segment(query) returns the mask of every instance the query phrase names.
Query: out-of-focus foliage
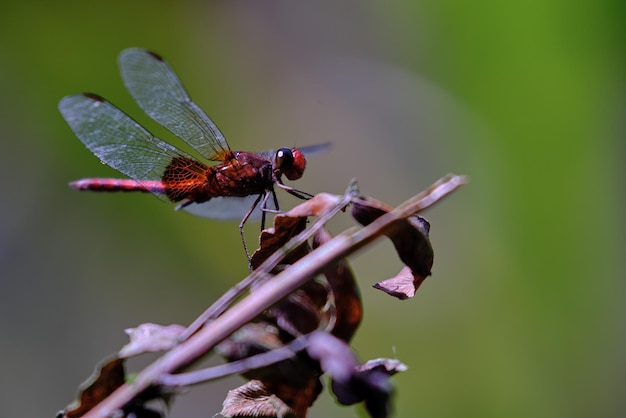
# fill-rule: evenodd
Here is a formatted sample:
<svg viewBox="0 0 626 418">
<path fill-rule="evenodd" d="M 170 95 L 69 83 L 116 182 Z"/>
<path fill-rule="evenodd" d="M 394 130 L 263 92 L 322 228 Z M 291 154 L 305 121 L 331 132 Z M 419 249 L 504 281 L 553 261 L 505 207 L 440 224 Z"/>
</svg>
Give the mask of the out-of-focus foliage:
<svg viewBox="0 0 626 418">
<path fill-rule="evenodd" d="M 363 289 L 365 320 L 353 343 L 362 358 L 398 356 L 410 368 L 393 379 L 398 389 L 394 404 L 397 417 L 547 416 L 552 417 L 623 416 L 626 367 L 624 256 L 624 48 L 622 32 L 626 6 L 611 0 L 576 4 L 562 0 L 511 3 L 494 1 L 294 2 L 285 1 L 195 2 L 26 2 L 4 2 L 0 8 L 0 169 L 3 191 L 0 219 L 0 342 L 3 376 L 0 386 L 0 416 L 51 416 L 75 394 L 75 386 L 90 373 L 95 362 L 125 342 L 124 329 L 144 322 L 187 323 L 247 270 L 236 224 L 213 222 L 179 213 L 151 196 L 82 194 L 68 189 L 67 182 L 84 176 L 114 176 L 75 139 L 55 108 L 62 96 L 89 90 L 104 96 L 165 140 L 172 138 L 140 112 L 124 89 L 115 63 L 118 52 L 134 45 L 155 50 L 169 61 L 197 103 L 217 122 L 234 149 L 260 150 L 333 141 L 332 152 L 312 158 L 298 186 L 308 191 L 342 193 L 351 178 L 357 177 L 363 194 L 397 204 L 448 172 L 470 175 L 471 183 L 426 213 L 435 255 L 432 274 L 414 298 L 400 304 L 368 286 L 400 269 L 390 243 L 374 249 L 389 254 L 386 266 L 379 257 L 357 257 L 351 262 Z M 194 390 L 173 406 L 172 417 L 213 415 L 232 383 Z M 310 415 L 321 417 L 338 412 L 326 393 Z M 246 230 L 253 243 L 259 226 L 251 223 Z M 344 416 L 357 416 L 355 408 L 344 408 Z M 281 201 L 287 208 L 294 202 L 282 194 Z"/>
</svg>

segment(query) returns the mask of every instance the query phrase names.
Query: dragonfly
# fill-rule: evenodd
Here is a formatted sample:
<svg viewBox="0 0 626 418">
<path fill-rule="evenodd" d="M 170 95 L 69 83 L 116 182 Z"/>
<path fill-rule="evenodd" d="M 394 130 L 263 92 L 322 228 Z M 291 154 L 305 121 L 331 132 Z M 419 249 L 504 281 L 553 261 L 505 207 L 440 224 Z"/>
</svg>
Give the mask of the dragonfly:
<svg viewBox="0 0 626 418">
<path fill-rule="evenodd" d="M 59 110 L 73 132 L 100 161 L 129 177 L 129 179 L 103 178 L 87 178 L 69 183 L 73 189 L 109 192 L 149 192 L 166 201 L 178 203 L 176 207 L 196 215 L 216 219 L 240 219 L 239 230 L 250 268 L 250 258 L 243 231 L 244 225 L 248 219 L 261 217 L 262 230 L 265 226 L 266 213 L 279 211 L 279 205 L 274 186 L 300 199 L 309 199 L 312 195 L 283 183 L 282 176 L 294 181 L 302 177 L 306 164 L 306 155 L 322 152 L 331 147 L 328 143 L 298 148 L 281 148 L 277 150 L 258 153 L 232 150 L 218 127 L 200 107 L 192 101 L 181 82 L 168 63 L 159 54 L 138 48 L 123 50 L 119 57 L 119 66 L 124 83 L 131 96 L 148 116 L 187 144 L 198 155 L 192 155 L 156 137 L 125 113 L 98 95 L 87 93 L 66 96 L 59 102 Z"/>
</svg>

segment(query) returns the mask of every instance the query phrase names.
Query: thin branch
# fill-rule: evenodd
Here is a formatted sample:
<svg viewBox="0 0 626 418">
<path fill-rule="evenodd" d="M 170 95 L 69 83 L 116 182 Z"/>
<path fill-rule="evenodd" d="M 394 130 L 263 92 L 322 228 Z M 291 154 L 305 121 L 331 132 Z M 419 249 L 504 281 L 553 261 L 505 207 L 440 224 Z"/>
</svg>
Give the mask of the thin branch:
<svg viewBox="0 0 626 418">
<path fill-rule="evenodd" d="M 173 388 L 178 387 L 184 387 L 205 382 L 230 375 L 246 373 L 246 372 L 275 364 L 279 362 L 293 358 L 298 352 L 303 350 L 307 347 L 309 335 L 305 335 L 297 338 L 286 345 L 285 346 L 239 360 L 199 370 L 184 373 L 170 374 L 163 374 L 156 383 L 164 386 Z"/>
<path fill-rule="evenodd" d="M 434 184 L 427 190 L 410 199 L 391 212 L 380 217 L 366 227 L 350 229 L 310 253 L 257 288 L 253 294 L 245 297 L 213 321 L 202 328 L 187 340 L 176 346 L 142 371 L 132 384 L 124 384 L 85 415 L 85 418 L 102 418 L 107 417 L 131 401 L 140 393 L 160 380 L 161 376 L 171 374 L 195 361 L 239 328 L 252 320 L 262 312 L 288 295 L 333 264 L 364 247 L 394 227 L 397 221 L 405 219 L 430 206 L 467 182 L 466 177 L 449 175 Z"/>
</svg>

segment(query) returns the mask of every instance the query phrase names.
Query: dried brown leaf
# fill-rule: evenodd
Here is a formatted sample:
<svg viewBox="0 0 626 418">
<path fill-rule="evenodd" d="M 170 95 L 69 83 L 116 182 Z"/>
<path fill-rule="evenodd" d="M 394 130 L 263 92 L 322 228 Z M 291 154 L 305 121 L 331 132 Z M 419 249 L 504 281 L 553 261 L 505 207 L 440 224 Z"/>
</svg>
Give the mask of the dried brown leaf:
<svg viewBox="0 0 626 418">
<path fill-rule="evenodd" d="M 254 253 L 251 258 L 251 264 L 254 270 L 259 267 L 265 260 L 278 250 L 292 238 L 305 229 L 307 221 L 306 217 L 295 217 L 284 215 L 278 215 L 274 217 L 274 223 L 273 227 L 262 231 L 260 238 L 260 246 Z M 286 256 L 283 262 L 285 264 L 292 264 L 299 259 L 308 253 L 308 245 L 304 244 L 299 247 Z"/>
<path fill-rule="evenodd" d="M 279 328 L 294 337 L 309 333 L 316 329 L 325 327 L 330 321 L 329 315 L 330 313 L 326 308 L 330 292 L 327 283 L 320 280 L 315 280 L 308 283 L 271 308 L 265 313 L 264 317 L 272 320 Z"/>
<path fill-rule="evenodd" d="M 104 360 L 97 365 L 94 372 L 79 388 L 78 399 L 57 415 L 57 417 L 70 418 L 77 418 L 82 416 L 90 410 L 101 401 L 107 397 L 125 382 L 124 359 L 117 356 L 113 356 Z"/>
<path fill-rule="evenodd" d="M 385 373 L 390 376 L 395 374 L 399 372 L 405 372 L 409 368 L 403 363 L 396 359 L 379 358 L 377 359 L 370 360 L 356 368 L 358 373 L 366 373 L 373 370 L 377 370 Z"/>
<path fill-rule="evenodd" d="M 399 299 L 403 300 L 413 298 L 417 290 L 426 277 L 414 274 L 409 267 L 404 267 L 395 277 L 378 282 L 373 287 Z"/>
<path fill-rule="evenodd" d="M 216 351 L 223 357 L 230 361 L 235 361 L 261 353 L 266 352 L 284 345 L 284 341 L 280 337 L 278 328 L 264 321 L 260 321 L 246 324 L 225 340 L 216 346 Z M 252 377 L 256 377 L 259 372 L 252 371 L 246 375 Z"/>
<path fill-rule="evenodd" d="M 141 354 L 151 352 L 157 352 L 169 350 L 179 342 L 179 337 L 185 329 L 182 325 L 173 324 L 166 326 L 150 323 L 146 323 L 134 328 L 130 328 L 125 330 L 131 341 L 123 347 L 119 352 L 119 356 L 123 358 L 127 358 Z"/>
<path fill-rule="evenodd" d="M 397 221 L 387 235 L 392 241 L 399 257 L 408 268 L 411 276 L 411 290 L 407 285 L 408 272 L 403 269 L 399 275 L 390 282 L 386 281 L 378 283 L 375 287 L 379 288 L 383 287 L 400 293 L 393 295 L 402 299 L 413 297 L 415 291 L 424 279 L 431 274 L 434 253 L 428 237 L 430 226 L 426 219 L 416 215 L 404 220 Z M 352 203 L 352 215 L 361 224 L 368 225 L 379 217 L 389 212 L 393 209 L 385 204 L 369 198 L 362 198 Z"/>
<path fill-rule="evenodd" d="M 334 195 L 326 193 L 319 193 L 310 199 L 301 203 L 286 213 L 285 215 L 291 217 L 302 217 L 319 216 L 325 212 L 332 208 L 340 202 L 342 198 L 341 196 Z"/>
<path fill-rule="evenodd" d="M 347 342 L 349 342 L 356 331 L 361 321 L 363 310 L 359 287 L 356 281 L 349 265 L 346 260 L 340 260 L 337 264 L 326 270 L 324 274 L 332 293 L 332 297 L 335 309 L 335 319 L 332 328 L 328 330 L 331 334 Z M 333 238 L 327 230 L 322 229 L 314 235 L 313 242 L 313 247 L 316 248 L 330 241 Z"/>
<path fill-rule="evenodd" d="M 332 379 L 331 385 L 338 402 L 344 405 L 350 405 L 364 401 L 367 410 L 372 418 L 384 418 L 388 416 L 390 409 L 390 399 L 393 389 L 389 380 L 390 373 L 386 371 L 384 367 L 364 367 L 360 365 L 356 357 L 348 345 L 343 341 L 325 332 L 317 331 L 310 336 L 307 352 L 311 358 L 319 362 L 322 371 L 329 374 Z"/>
<path fill-rule="evenodd" d="M 286 418 L 301 418 L 305 417 L 310 404 L 298 404 L 291 406 L 282 399 L 275 395 L 276 388 L 268 388 L 264 382 L 257 380 L 252 380 L 247 383 L 233 390 L 229 391 L 227 396 L 223 403 L 223 410 L 219 413 L 225 417 Z M 316 386 L 313 390 L 303 390 L 311 394 L 302 393 L 300 396 L 306 399 L 311 399 L 311 404 L 318 395 L 320 388 Z"/>
</svg>

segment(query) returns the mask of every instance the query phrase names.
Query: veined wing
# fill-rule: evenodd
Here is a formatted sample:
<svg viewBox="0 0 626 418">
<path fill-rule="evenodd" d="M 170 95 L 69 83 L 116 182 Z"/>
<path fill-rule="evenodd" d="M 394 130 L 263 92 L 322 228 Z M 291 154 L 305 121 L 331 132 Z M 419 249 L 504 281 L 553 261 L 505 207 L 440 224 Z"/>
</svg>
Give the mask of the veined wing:
<svg viewBox="0 0 626 418">
<path fill-rule="evenodd" d="M 178 78 L 172 69 L 163 58 L 156 54 L 143 49 L 133 48 L 122 51 L 119 57 L 119 64 L 124 83 L 131 95 L 146 114 L 188 144 L 205 158 L 212 160 L 222 160 L 229 155 L 230 149 L 223 135 L 205 112 L 192 101 Z"/>
<path fill-rule="evenodd" d="M 64 97 L 59 104 L 59 110 L 77 137 L 103 162 L 140 183 L 144 181 L 161 181 L 164 171 L 174 158 L 181 157 L 192 159 L 189 155 L 157 138 L 123 112 L 99 96 L 87 93 Z M 196 164 L 203 166 L 200 162 Z"/>
</svg>

